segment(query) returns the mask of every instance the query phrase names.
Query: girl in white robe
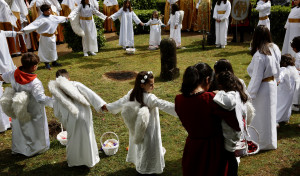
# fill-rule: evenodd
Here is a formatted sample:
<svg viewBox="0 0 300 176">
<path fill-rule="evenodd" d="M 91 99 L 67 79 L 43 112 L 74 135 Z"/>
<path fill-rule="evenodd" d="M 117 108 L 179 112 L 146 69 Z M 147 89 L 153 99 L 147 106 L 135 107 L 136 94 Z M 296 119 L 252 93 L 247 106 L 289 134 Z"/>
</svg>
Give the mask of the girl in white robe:
<svg viewBox="0 0 300 176">
<path fill-rule="evenodd" d="M 172 4 L 172 7 L 169 22 L 168 20 L 168 25 L 170 25 L 170 38 L 174 39 L 176 43 L 177 48 L 180 48 L 181 46 L 181 34 L 182 24 L 183 16 L 179 10 L 179 8 L 177 4 Z"/>
<path fill-rule="evenodd" d="M 295 66 L 299 73 L 300 75 L 300 36 L 297 36 L 299 37 L 295 37 L 292 41 L 291 46 L 292 47 L 294 52 L 295 52 Z M 300 91 L 300 82 L 296 82 L 296 86 L 295 91 L 293 98 L 293 103 L 292 110 L 297 111 L 299 111 L 299 107 L 300 101 L 299 103 Z"/>
<path fill-rule="evenodd" d="M 50 92 L 54 95 L 55 99 L 54 106 L 54 114 L 61 122 L 66 129 L 67 133 L 67 161 L 69 167 L 76 166 L 84 165 L 88 167 L 92 167 L 100 161 L 97 144 L 94 132 L 93 123 L 93 117 L 91 107 L 81 103 L 82 100 L 86 101 L 95 108 L 97 112 L 101 111 L 101 108 L 106 102 L 94 92 L 90 89 L 81 83 L 74 81 L 69 81 L 68 72 L 63 69 L 57 71 L 56 75 L 57 77 L 55 83 L 59 85 L 58 87 L 54 86 L 50 81 L 49 88 Z M 52 91 L 57 91 L 61 85 L 65 89 L 74 90 L 76 91 L 72 91 L 73 96 L 72 96 L 67 93 L 64 94 L 73 98 L 69 99 L 68 103 L 75 107 L 79 112 L 76 113 L 63 103 L 63 99 Z M 82 97 L 81 99 L 77 99 L 73 97 Z M 61 91 L 66 92 L 68 91 Z"/>
<path fill-rule="evenodd" d="M 256 111 L 256 114 L 251 124 L 259 133 L 259 140 L 253 137 L 254 141 L 259 144 L 261 150 L 268 150 L 277 148 L 277 138 L 276 119 L 277 97 L 277 84 L 274 78 L 278 78 L 280 70 L 280 62 L 281 54 L 279 48 L 272 41 L 270 32 L 267 27 L 263 25 L 259 25 L 255 30 L 253 37 L 251 49 L 252 59 L 250 64 L 247 69 L 248 73 L 251 78 L 250 82 L 248 86 L 248 91 L 252 100 L 253 105 Z M 250 130 L 250 136 L 257 136 L 257 134 Z"/>
<path fill-rule="evenodd" d="M 282 48 L 282 54 L 290 54 L 294 57 L 295 57 L 295 53 L 290 45 L 291 41 L 295 38 L 294 37 L 300 36 L 300 1 L 298 0 L 294 1 L 294 2 L 296 6 L 293 8 L 292 8 L 287 20 L 285 27 L 286 31 L 284 41 Z"/>
<path fill-rule="evenodd" d="M 138 17 L 133 11 L 131 8 L 131 4 L 130 0 L 125 0 L 123 4 L 123 8 L 120 8 L 120 10 L 109 17 L 109 19 L 111 19 L 114 21 L 119 18 L 121 18 L 120 21 L 120 30 L 119 41 L 119 45 L 123 47 L 123 49 L 126 49 L 126 47 L 134 47 L 134 35 L 132 19 L 136 24 L 144 25 Z"/>
<path fill-rule="evenodd" d="M 259 12 L 259 20 L 258 25 L 266 25 L 270 31 L 270 19 L 267 17 L 270 15 L 271 11 L 271 2 L 268 0 L 260 0 L 257 4 L 256 10 Z"/>
<path fill-rule="evenodd" d="M 276 121 L 277 123 L 282 122 L 288 122 L 291 115 L 291 108 L 294 94 L 297 82 L 299 85 L 299 75 L 298 71 L 294 65 L 295 61 L 293 57 L 289 54 L 288 54 L 281 56 L 281 60 L 280 64 L 281 68 L 279 77 L 277 81 L 278 82 L 277 93 L 277 112 Z"/>
<path fill-rule="evenodd" d="M 159 108 L 165 112 L 177 117 L 174 104 L 157 98 L 154 94 L 150 93 L 154 87 L 154 78 L 152 72 L 141 71 L 137 76 L 134 89 L 129 91 L 128 94 L 123 97 L 115 102 L 105 105 L 108 111 L 114 114 L 116 114 L 121 111 L 124 106 L 127 102 L 138 102 L 141 107 L 145 107 L 149 108 L 150 116 L 148 125 L 145 130 L 143 142 L 137 144 L 134 141 L 133 136 L 129 135 L 129 148 L 126 160 L 128 162 L 134 163 L 136 167 L 137 172 L 141 174 L 158 174 L 162 173 L 165 166 L 164 155 L 166 151 L 165 150 L 162 145 L 160 123 L 159 112 Z"/>
<path fill-rule="evenodd" d="M 97 34 L 97 30 L 94 22 L 93 15 L 96 15 L 103 20 L 104 20 L 108 17 L 107 16 L 98 11 L 94 6 L 89 4 L 89 0 L 82 0 L 80 4 L 70 13 L 69 18 L 74 19 L 79 13 L 80 17 L 80 24 L 85 34 L 82 38 L 82 43 L 84 56 L 88 56 L 88 52 L 92 55 L 96 55 L 95 51 L 96 52 L 98 52 Z"/>
<path fill-rule="evenodd" d="M 46 115 L 45 106 L 53 107 L 53 99 L 49 97 L 44 94 L 44 89 L 41 81 L 37 77 L 37 75 L 32 73 L 38 68 L 39 59 L 35 54 L 27 53 L 22 56 L 21 61 L 23 63 L 27 63 L 27 67 L 23 66 L 20 67 L 14 71 L 7 72 L 2 74 L 2 77 L 0 75 L 0 81 L 2 78 L 5 82 L 10 83 L 15 92 L 19 92 L 24 91 L 29 94 L 29 102 L 27 108 L 28 113 L 31 115 L 31 120 L 26 122 L 22 122 L 17 118 L 12 118 L 12 153 L 14 154 L 19 153 L 29 157 L 38 154 L 42 153 L 49 149 L 50 145 L 48 124 Z"/>
<path fill-rule="evenodd" d="M 9 122 L 9 117 L 2 111 L 2 107 L 0 105 L 0 133 L 6 131 L 7 129 L 11 127 L 10 120 Z M 3 93 L 3 88 L 2 86 L 3 82 L 1 80 L 0 82 L 0 97 L 2 97 Z"/>
<path fill-rule="evenodd" d="M 160 46 L 161 38 L 161 27 L 165 26 L 161 21 L 158 16 L 158 11 L 154 11 L 152 15 L 152 17 L 146 24 L 145 22 L 145 26 L 150 26 L 150 32 L 149 45 L 149 49 L 152 45 L 153 46 L 158 49 L 159 44 Z"/>
<path fill-rule="evenodd" d="M 4 73 L 6 72 L 15 70 L 16 68 L 15 64 L 14 64 L 10 54 L 7 42 L 6 37 L 14 37 L 18 34 L 16 33 L 22 34 L 22 32 L 8 31 L 6 31 L 0 30 L 0 40 L 3 42 L 0 42 L 0 73 Z"/>
<path fill-rule="evenodd" d="M 215 6 L 214 10 L 213 17 L 215 20 L 215 24 L 216 42 L 215 41 L 216 47 L 226 48 L 225 47 L 226 44 L 227 46 L 227 35 L 229 20 L 229 16 L 231 12 L 231 5 L 230 1 L 224 0 L 218 0 Z"/>
</svg>

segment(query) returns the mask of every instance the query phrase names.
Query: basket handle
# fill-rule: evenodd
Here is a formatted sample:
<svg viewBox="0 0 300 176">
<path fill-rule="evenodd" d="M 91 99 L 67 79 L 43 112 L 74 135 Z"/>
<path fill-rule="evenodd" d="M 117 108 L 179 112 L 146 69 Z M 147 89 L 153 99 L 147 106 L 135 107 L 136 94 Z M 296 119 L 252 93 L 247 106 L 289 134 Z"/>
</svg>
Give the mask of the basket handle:
<svg viewBox="0 0 300 176">
<path fill-rule="evenodd" d="M 61 122 L 61 130 L 63 133 L 63 126 Z"/>
<path fill-rule="evenodd" d="M 249 125 L 248 127 L 252 128 L 257 134 L 258 140 L 258 144 L 260 140 L 258 131 L 252 126 Z"/>
<path fill-rule="evenodd" d="M 117 138 L 118 143 L 119 143 L 119 139 L 116 133 L 112 132 L 106 132 L 101 136 L 100 140 L 101 146 L 102 148 L 103 144 L 102 140 L 104 135 L 109 133 L 114 134 Z"/>
</svg>

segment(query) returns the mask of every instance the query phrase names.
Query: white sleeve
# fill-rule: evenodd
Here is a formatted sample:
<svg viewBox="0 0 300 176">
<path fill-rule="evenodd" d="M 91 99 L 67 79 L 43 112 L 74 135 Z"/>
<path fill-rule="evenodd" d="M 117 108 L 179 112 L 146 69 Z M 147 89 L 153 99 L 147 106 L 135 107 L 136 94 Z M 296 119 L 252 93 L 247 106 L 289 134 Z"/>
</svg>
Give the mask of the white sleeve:
<svg viewBox="0 0 300 176">
<path fill-rule="evenodd" d="M 127 95 L 124 96 L 118 100 L 112 103 L 107 104 L 106 106 L 109 112 L 114 113 L 112 114 L 116 114 L 120 112 L 121 112 L 122 108 L 125 103 L 129 101 L 130 95 L 132 91 L 131 89 L 127 94 Z"/>
<path fill-rule="evenodd" d="M 31 92 L 31 93 L 37 102 L 46 106 L 53 107 L 54 99 L 45 95 L 44 93 L 44 89 L 42 84 L 39 80 L 34 83 L 33 82 L 33 86 Z"/>
<path fill-rule="evenodd" d="M 220 17 L 220 20 L 224 20 L 229 18 L 231 11 L 231 4 L 228 0 L 227 2 L 226 5 L 227 3 L 227 8 L 225 13 L 222 17 L 221 19 Z"/>
<path fill-rule="evenodd" d="M 108 17 L 107 16 L 100 12 L 95 8 L 93 8 L 93 14 L 97 16 L 103 20 L 104 20 Z"/>
<path fill-rule="evenodd" d="M 175 26 L 178 26 L 179 24 L 180 14 L 181 13 L 177 12 L 175 14 Z"/>
<path fill-rule="evenodd" d="M 271 8 L 271 3 L 258 3 L 256 9 L 258 11 L 262 11 L 266 9 Z"/>
<path fill-rule="evenodd" d="M 253 64 L 253 71 L 252 73 L 250 82 L 247 89 L 249 93 L 251 98 L 254 99 L 255 99 L 258 91 L 260 87 L 261 83 L 263 79 L 264 67 L 265 64 L 263 59 L 261 57 L 260 59 L 260 54 L 257 55 L 255 54 L 250 64 L 250 65 Z"/>
<path fill-rule="evenodd" d="M 38 29 L 43 23 L 42 20 L 38 19 L 37 19 L 22 29 L 21 31 L 23 31 L 27 34 Z"/>
<path fill-rule="evenodd" d="M 113 20 L 114 21 L 119 18 L 122 14 L 123 12 L 123 8 L 120 8 L 119 11 L 110 16 Z"/>
<path fill-rule="evenodd" d="M 0 31 L 5 33 L 3 34 L 7 37 L 16 37 L 17 33 L 18 32 L 12 31 Z"/>
<path fill-rule="evenodd" d="M 2 80 L 3 78 L 4 82 L 9 83 L 11 83 L 11 79 L 10 79 L 12 74 L 14 74 L 14 71 L 9 71 L 11 72 L 7 72 L 2 74 Z"/>
<path fill-rule="evenodd" d="M 141 23 L 141 21 L 136 14 L 132 11 L 132 18 L 133 20 L 137 25 Z"/>
<path fill-rule="evenodd" d="M 175 104 L 158 98 L 153 94 L 152 93 L 149 97 L 147 105 L 150 107 L 148 108 L 153 108 L 157 107 L 161 110 L 175 117 L 178 117 L 177 113 L 175 111 Z"/>
<path fill-rule="evenodd" d="M 71 12 L 68 17 L 69 18 L 72 20 L 74 20 L 78 13 L 80 12 L 82 5 L 81 4 L 79 5 L 73 10 Z"/>
<path fill-rule="evenodd" d="M 152 20 L 151 19 L 146 23 L 144 23 L 145 26 L 149 26 Z"/>
<path fill-rule="evenodd" d="M 232 91 L 228 92 L 226 92 L 222 90 L 218 92 L 213 99 L 214 103 L 215 102 L 223 108 L 230 111 L 234 109 L 236 105 L 236 92 Z"/>
</svg>

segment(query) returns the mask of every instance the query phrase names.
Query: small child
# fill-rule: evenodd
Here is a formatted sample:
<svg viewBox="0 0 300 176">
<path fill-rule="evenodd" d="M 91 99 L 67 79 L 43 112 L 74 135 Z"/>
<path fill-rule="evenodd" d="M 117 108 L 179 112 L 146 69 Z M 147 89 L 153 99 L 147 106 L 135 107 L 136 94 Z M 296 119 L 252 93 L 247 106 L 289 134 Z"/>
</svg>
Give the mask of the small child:
<svg viewBox="0 0 300 176">
<path fill-rule="evenodd" d="M 288 122 L 291 115 L 291 108 L 294 94 L 298 96 L 299 96 L 299 91 L 295 92 L 296 86 L 299 82 L 299 75 L 298 71 L 295 66 L 295 60 L 290 54 L 286 54 L 286 55 L 281 56 L 280 66 L 281 68 L 279 77 L 277 81 L 278 82 L 277 91 L 277 112 L 276 117 L 277 127 L 279 127 L 279 122 Z"/>
<path fill-rule="evenodd" d="M 161 38 L 161 27 L 163 27 L 165 26 L 161 21 L 159 18 L 159 16 L 158 11 L 153 11 L 152 17 L 148 22 L 143 25 L 148 26 L 150 25 L 150 34 L 149 45 L 149 49 L 158 49 L 160 44 Z"/>
<path fill-rule="evenodd" d="M 100 161 L 97 144 L 95 137 L 93 125 L 93 120 L 92 111 L 89 105 L 91 105 L 95 108 L 97 112 L 101 111 L 101 107 L 107 103 L 101 99 L 97 94 L 87 87 L 81 83 L 74 81 L 69 81 L 69 74 L 65 69 L 61 69 L 56 72 L 56 81 L 49 81 L 49 89 L 55 98 L 54 105 L 54 113 L 57 118 L 61 121 L 67 132 L 67 161 L 69 167 L 76 166 L 84 165 L 88 167 L 92 167 Z"/>
<path fill-rule="evenodd" d="M 294 37 L 291 43 L 291 47 L 295 53 L 295 57 L 294 55 L 295 61 L 295 66 L 299 73 L 300 75 L 300 36 Z M 299 111 L 299 106 L 300 102 L 299 98 L 300 94 L 300 83 L 297 82 L 296 85 L 295 91 L 292 104 L 292 110 L 295 111 Z"/>
<path fill-rule="evenodd" d="M 55 34 L 58 24 L 66 22 L 67 18 L 63 16 L 57 16 L 51 15 L 51 6 L 45 4 L 40 7 L 40 8 L 43 13 L 43 14 L 38 17 L 38 18 L 20 31 L 22 31 L 26 32 L 24 33 L 29 33 L 36 30 L 36 32 L 40 34 L 40 39 L 39 43 L 38 56 L 40 57 L 41 61 L 45 63 L 45 68 L 51 70 L 51 68 L 48 62 L 52 62 L 52 66 L 62 66 L 56 61 L 58 58 L 56 48 L 56 38 Z"/>
<path fill-rule="evenodd" d="M 136 143 L 132 135 L 129 136 L 129 148 L 126 160 L 128 162 L 134 163 L 136 167 L 137 172 L 141 174 L 158 174 L 162 173 L 165 166 L 164 158 L 165 150 L 162 145 L 160 123 L 159 113 L 158 109 L 160 109 L 176 117 L 177 117 L 174 104 L 167 101 L 162 100 L 156 97 L 152 92 L 154 88 L 154 77 L 151 71 L 143 71 L 139 72 L 136 78 L 134 88 L 128 92 L 128 94 L 123 97 L 115 102 L 105 105 L 103 109 L 106 109 L 114 114 L 116 114 L 121 111 L 128 102 L 138 102 L 138 108 L 146 107 L 149 108 L 150 116 L 148 124 L 145 130 L 143 139 L 140 143 Z M 126 116 L 122 113 L 123 119 L 131 118 Z M 132 117 L 132 114 L 127 115 Z"/>
<path fill-rule="evenodd" d="M 270 15 L 271 11 L 271 2 L 268 0 L 259 0 L 259 3 L 258 1 L 256 9 L 259 13 L 259 20 L 258 25 L 263 25 L 267 26 L 267 29 L 268 27 L 269 31 L 271 31 L 270 28 L 270 20 L 268 16 Z"/>
<path fill-rule="evenodd" d="M 3 132 L 4 132 L 9 128 L 11 127 L 10 120 L 9 122 L 9 117 L 3 112 L 1 106 L 0 107 L 0 133 Z M 0 97 L 2 97 L 3 93 L 3 88 L 2 86 L 3 82 L 1 80 L 0 82 Z"/>
<path fill-rule="evenodd" d="M 170 38 L 174 39 L 176 43 L 177 48 L 180 48 L 181 46 L 181 36 L 182 22 L 184 14 L 184 12 L 179 10 L 179 6 L 176 4 L 172 4 L 171 8 L 171 12 L 169 22 L 168 20 L 168 25 L 170 25 Z"/>
<path fill-rule="evenodd" d="M 37 70 L 39 61 L 40 61 L 38 56 L 32 53 L 27 53 L 22 56 L 21 60 L 22 66 L 17 68 L 16 70 L 4 73 L 0 76 L 0 80 L 11 84 L 15 92 L 19 92 L 24 91 L 29 94 L 29 102 L 27 108 L 28 113 L 32 116 L 29 122 L 23 123 L 17 118 L 12 120 L 12 153 L 14 154 L 18 153 L 27 156 L 31 156 L 42 153 L 49 149 L 50 145 L 49 136 L 48 124 L 46 115 L 45 106 L 53 107 L 53 100 L 49 97 L 44 94 L 44 89 L 41 81 L 37 78 L 37 74 L 32 73 Z"/>
</svg>

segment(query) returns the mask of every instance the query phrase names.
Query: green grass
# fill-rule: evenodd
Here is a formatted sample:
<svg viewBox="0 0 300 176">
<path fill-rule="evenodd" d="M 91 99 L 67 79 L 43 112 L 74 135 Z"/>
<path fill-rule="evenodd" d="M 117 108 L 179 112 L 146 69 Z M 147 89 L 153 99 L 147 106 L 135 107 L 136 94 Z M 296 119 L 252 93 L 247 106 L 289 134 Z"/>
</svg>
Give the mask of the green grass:
<svg viewBox="0 0 300 176">
<path fill-rule="evenodd" d="M 249 43 L 239 44 L 230 44 L 224 49 L 217 49 L 213 46 L 207 46 L 205 50 L 202 49 L 201 42 L 202 37 L 193 32 L 188 36 L 183 32 L 182 42 L 186 49 L 177 50 L 178 67 L 180 70 L 180 78 L 166 83 L 159 78 L 160 70 L 160 55 L 159 51 L 151 51 L 147 50 L 148 44 L 148 35 L 141 35 L 135 36 L 136 54 L 132 55 L 126 55 L 124 51 L 118 45 L 118 40 L 113 40 L 107 43 L 105 47 L 100 50 L 97 56 L 83 58 L 81 53 L 71 53 L 59 58 L 59 62 L 63 64 L 63 68 L 67 69 L 70 73 L 71 79 L 81 82 L 96 92 L 107 102 L 111 102 L 117 100 L 126 94 L 133 86 L 134 80 L 118 82 L 106 79 L 102 76 L 105 72 L 127 70 L 133 71 L 152 70 L 155 75 L 155 88 L 153 93 L 160 98 L 173 102 L 175 97 L 179 92 L 182 80 L 182 75 L 186 67 L 194 64 L 198 62 L 207 62 L 211 67 L 219 58 L 225 58 L 230 60 L 233 65 L 236 75 L 245 80 L 247 85 L 250 78 L 247 73 L 246 69 L 251 60 L 249 53 Z M 98 146 L 100 146 L 100 137 L 104 132 L 113 131 L 120 137 L 120 145 L 119 150 L 116 155 L 107 158 L 102 152 L 100 155 L 101 160 L 96 166 L 90 169 L 83 167 L 78 167 L 68 168 L 66 160 L 66 152 L 65 147 L 61 146 L 55 137 L 51 137 L 51 148 L 46 152 L 35 157 L 27 158 L 19 155 L 15 156 L 11 155 L 11 129 L 0 135 L 0 175 L 94 175 L 113 176 L 117 175 L 128 176 L 136 175 L 135 165 L 125 162 L 127 152 L 126 148 L 128 145 L 128 132 L 122 120 L 121 114 L 113 115 L 108 113 L 104 114 L 98 114 L 93 109 L 94 121 L 94 128 Z M 297 126 L 300 121 L 299 114 L 293 113 L 289 125 L 282 125 L 278 132 L 278 150 L 262 152 L 254 156 L 246 157 L 242 158 L 239 169 L 239 175 L 299 175 L 300 137 L 299 138 L 300 130 Z M 187 134 L 183 128 L 179 120 L 163 112 L 160 112 L 162 137 L 163 145 L 167 151 L 165 158 L 166 166 L 163 175 L 181 175 L 181 159 Z M 43 83 L 47 95 L 50 95 L 46 84 L 51 80 L 55 79 L 55 73 L 58 68 L 54 68 L 50 71 L 43 69 L 41 64 L 41 68 L 37 72 L 39 78 Z M 52 109 L 47 108 L 47 112 L 48 120 L 55 119 Z"/>
</svg>

